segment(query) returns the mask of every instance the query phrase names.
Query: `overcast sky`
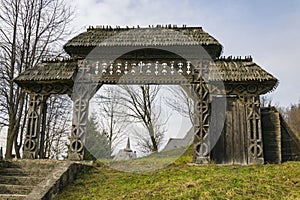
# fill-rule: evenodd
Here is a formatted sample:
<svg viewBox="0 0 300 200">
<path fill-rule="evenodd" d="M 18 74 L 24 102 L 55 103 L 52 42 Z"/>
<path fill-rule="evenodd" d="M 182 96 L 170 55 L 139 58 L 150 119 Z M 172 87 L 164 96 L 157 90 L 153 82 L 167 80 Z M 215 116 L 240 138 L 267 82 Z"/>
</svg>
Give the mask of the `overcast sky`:
<svg viewBox="0 0 300 200">
<path fill-rule="evenodd" d="M 279 79 L 280 85 L 275 91 L 270 94 L 274 102 L 282 106 L 288 106 L 292 103 L 297 103 L 300 99 L 300 95 L 298 91 L 300 90 L 299 64 L 300 50 L 300 0 L 277 1 L 273 0 L 221 0 L 217 1 L 201 0 L 72 0 L 68 0 L 75 7 L 76 15 L 73 26 L 77 33 L 85 31 L 89 25 L 97 26 L 95 25 L 127 26 L 135 26 L 148 27 L 148 25 L 167 24 L 175 24 L 180 25 L 185 24 L 189 26 L 201 26 L 206 31 L 216 38 L 224 47 L 224 55 L 243 56 L 252 55 L 256 63 Z"/>
</svg>

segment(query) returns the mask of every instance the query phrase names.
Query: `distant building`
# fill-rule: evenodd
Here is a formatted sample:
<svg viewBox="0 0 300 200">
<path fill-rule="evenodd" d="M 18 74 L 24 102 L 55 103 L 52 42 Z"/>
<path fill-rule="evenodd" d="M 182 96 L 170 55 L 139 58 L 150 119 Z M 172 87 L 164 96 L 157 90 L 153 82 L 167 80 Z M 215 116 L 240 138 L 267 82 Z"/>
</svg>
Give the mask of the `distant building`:
<svg viewBox="0 0 300 200">
<path fill-rule="evenodd" d="M 120 150 L 116 155 L 115 154 L 114 160 L 127 160 L 137 158 L 136 153 L 136 151 L 133 151 L 130 146 L 130 138 L 128 137 L 127 143 L 125 148 Z"/>
<path fill-rule="evenodd" d="M 186 148 L 190 145 L 191 145 L 194 138 L 194 130 L 192 127 L 186 134 L 183 138 L 170 138 L 163 150 L 163 151 L 167 151 L 182 148 Z"/>
</svg>

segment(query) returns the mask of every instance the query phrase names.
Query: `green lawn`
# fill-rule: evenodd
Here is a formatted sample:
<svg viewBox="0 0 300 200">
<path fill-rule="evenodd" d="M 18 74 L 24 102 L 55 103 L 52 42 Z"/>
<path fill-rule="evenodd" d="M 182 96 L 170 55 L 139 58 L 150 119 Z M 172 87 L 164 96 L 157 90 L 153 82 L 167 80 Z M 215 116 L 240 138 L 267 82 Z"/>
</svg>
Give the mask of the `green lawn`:
<svg viewBox="0 0 300 200">
<path fill-rule="evenodd" d="M 118 199 L 156 199 L 160 200 L 167 199 L 266 199 L 300 199 L 300 162 L 287 162 L 281 165 L 267 165 L 237 166 L 203 165 L 187 165 L 192 160 L 188 153 L 179 158 L 176 162 L 162 169 L 151 172 L 141 173 L 129 173 L 117 171 L 97 162 L 92 169 L 81 174 L 78 179 L 69 185 L 61 194 L 57 195 L 55 199 L 79 199 L 83 200 L 92 199 L 109 199 L 113 200 Z M 160 162 L 161 158 L 159 156 L 149 158 L 149 163 Z M 138 163 L 143 162 L 147 162 L 147 159 L 141 159 Z"/>
</svg>

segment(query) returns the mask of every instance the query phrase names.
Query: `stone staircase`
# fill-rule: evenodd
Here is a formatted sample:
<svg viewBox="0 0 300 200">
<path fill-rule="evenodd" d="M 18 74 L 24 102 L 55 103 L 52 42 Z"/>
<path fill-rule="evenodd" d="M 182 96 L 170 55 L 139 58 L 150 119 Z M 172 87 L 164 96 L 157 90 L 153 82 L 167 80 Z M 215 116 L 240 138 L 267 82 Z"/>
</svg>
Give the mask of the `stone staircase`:
<svg viewBox="0 0 300 200">
<path fill-rule="evenodd" d="M 31 199 L 29 200 L 51 199 L 68 184 L 68 182 L 76 178 L 77 174 L 86 167 L 90 167 L 92 163 L 86 162 L 55 161 L 51 160 L 24 160 L 6 161 L 0 160 L 0 200 L 10 200 Z"/>
<path fill-rule="evenodd" d="M 58 163 L 58 161 L 40 160 L 19 160 L 17 161 L 0 161 L 0 200 L 15 199 L 25 199 L 26 197 L 33 189 L 36 186 L 46 178 L 52 171 Z"/>
</svg>

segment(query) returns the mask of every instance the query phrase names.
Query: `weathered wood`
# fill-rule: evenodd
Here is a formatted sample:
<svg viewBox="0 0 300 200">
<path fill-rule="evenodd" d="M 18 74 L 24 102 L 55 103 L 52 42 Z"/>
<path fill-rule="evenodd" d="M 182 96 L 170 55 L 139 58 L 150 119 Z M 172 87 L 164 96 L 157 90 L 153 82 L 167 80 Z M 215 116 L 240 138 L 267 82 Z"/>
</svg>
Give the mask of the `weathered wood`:
<svg viewBox="0 0 300 200">
<path fill-rule="evenodd" d="M 264 163 L 263 152 L 263 143 L 261 129 L 261 122 L 260 105 L 259 96 L 250 96 L 252 95 L 243 97 L 243 101 L 245 102 L 247 117 L 246 119 L 247 123 L 248 151 L 247 157 L 248 159 L 248 164 L 262 164 Z"/>
<path fill-rule="evenodd" d="M 247 141 L 246 118 L 246 109 L 244 104 L 242 104 L 240 100 L 238 100 L 239 104 L 239 109 L 240 113 L 239 114 L 240 126 L 241 142 L 241 146 L 240 146 L 242 150 L 241 164 L 247 164 L 247 153 L 248 145 L 247 147 L 248 142 Z"/>
<path fill-rule="evenodd" d="M 247 139 L 246 134 L 247 134 L 245 122 L 246 117 L 245 116 L 245 106 L 236 98 L 231 98 L 227 97 L 227 104 L 226 119 L 224 127 L 218 141 L 212 151 L 212 160 L 217 163 L 226 164 L 247 164 Z M 215 117 L 216 114 L 211 117 Z"/>
<path fill-rule="evenodd" d="M 225 148 L 225 136 L 224 138 L 225 132 L 225 127 L 226 121 L 224 120 L 225 118 L 225 113 L 220 111 L 220 109 L 216 108 L 215 112 L 212 112 L 211 121 L 210 131 L 212 132 L 210 134 L 213 138 L 214 136 L 218 137 L 218 140 L 217 140 L 215 145 L 211 152 L 211 159 L 212 159 L 214 163 L 223 164 L 225 164 L 225 155 L 226 155 L 224 150 Z M 225 97 L 219 97 L 212 100 L 218 102 L 215 104 L 220 105 L 220 103 L 223 103 Z"/>
<path fill-rule="evenodd" d="M 224 149 L 225 149 L 225 139 L 224 137 L 225 133 L 225 129 L 223 129 L 219 138 L 216 144 L 211 153 L 211 158 L 213 161 L 214 162 L 220 164 L 226 164 L 225 156 L 226 156 Z"/>
<path fill-rule="evenodd" d="M 245 153 L 246 153 L 244 147 L 244 131 L 241 129 L 241 125 L 243 122 L 240 117 L 240 114 L 244 111 L 240 108 L 240 104 L 238 100 L 237 99 L 234 103 L 233 101 L 233 123 L 234 127 L 233 136 L 234 157 L 233 155 L 234 163 L 235 164 L 246 164 L 244 163 Z"/>
<path fill-rule="evenodd" d="M 43 123 L 42 125 L 43 116 L 45 111 L 44 107 L 45 107 L 48 96 L 36 94 L 30 94 L 30 99 L 28 115 L 27 128 L 25 136 L 23 158 L 28 159 L 35 159 L 39 157 L 39 151 L 41 140 L 41 135 L 44 134 L 44 129 L 43 125 L 46 125 Z M 43 141 L 43 136 L 42 139 Z"/>
<path fill-rule="evenodd" d="M 279 163 L 291 160 L 300 160 L 300 141 L 290 128 L 278 111 L 273 107 L 268 108 L 262 108 L 262 117 L 263 121 L 262 122 L 263 138 L 265 146 L 264 150 L 266 162 L 271 163 Z"/>
<path fill-rule="evenodd" d="M 282 162 L 282 158 L 281 156 L 282 152 L 281 143 L 281 137 L 280 122 L 279 113 L 274 110 L 275 109 L 268 108 L 264 108 L 261 113 L 262 119 L 262 123 L 263 137 L 264 145 L 263 150 L 264 148 L 264 154 L 265 162 L 268 163 L 280 163 Z"/>
<path fill-rule="evenodd" d="M 231 99 L 228 99 L 226 118 L 226 124 L 225 141 L 225 145 L 226 159 L 226 163 L 229 164 L 233 164 L 233 140 L 232 138 L 233 130 L 232 107 L 232 103 Z"/>
<path fill-rule="evenodd" d="M 240 137 L 239 124 L 239 120 L 237 110 L 238 110 L 238 106 L 236 101 L 233 101 L 232 104 L 232 111 L 233 117 L 232 121 L 233 127 L 233 133 L 232 131 L 233 137 L 233 163 L 239 163 L 240 154 L 243 152 L 241 152 L 240 143 Z"/>
<path fill-rule="evenodd" d="M 281 140 L 281 145 L 282 159 L 283 163 L 284 161 L 297 160 L 299 161 L 300 159 L 300 140 L 296 135 L 289 127 L 288 125 L 280 114 L 279 113 L 280 120 Z"/>
</svg>

